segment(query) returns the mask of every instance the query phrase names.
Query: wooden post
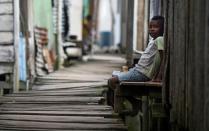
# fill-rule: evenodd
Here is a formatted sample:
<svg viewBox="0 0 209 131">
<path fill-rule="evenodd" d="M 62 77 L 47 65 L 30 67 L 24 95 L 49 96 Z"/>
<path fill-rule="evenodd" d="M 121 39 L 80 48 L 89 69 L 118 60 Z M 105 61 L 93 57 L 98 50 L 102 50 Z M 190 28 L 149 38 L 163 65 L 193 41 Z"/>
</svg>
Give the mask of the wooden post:
<svg viewBox="0 0 209 131">
<path fill-rule="evenodd" d="M 147 46 L 149 36 L 148 33 L 148 26 L 149 18 L 150 14 L 149 16 L 149 9 L 150 11 L 149 7 L 150 3 L 149 0 L 145 0 L 144 11 L 145 11 L 144 14 L 145 18 L 144 16 L 144 48 L 148 47 Z"/>
<path fill-rule="evenodd" d="M 35 76 L 36 75 L 35 72 L 35 51 L 34 36 L 34 24 L 33 20 L 34 22 L 33 17 L 33 0 L 29 0 L 27 4 L 28 4 L 28 24 L 29 40 L 29 53 L 30 51 L 29 56 L 30 56 L 29 60 L 30 58 L 30 63 L 31 75 Z"/>
<path fill-rule="evenodd" d="M 143 50 L 145 49 L 144 44 L 144 28 L 145 30 L 144 23 L 145 13 L 145 9 L 144 5 L 145 7 L 145 2 L 144 0 L 140 0 L 138 4 L 138 16 L 137 20 L 138 18 L 138 22 L 137 37 L 137 48 L 135 49 L 139 50 Z"/>
<path fill-rule="evenodd" d="M 19 30 L 20 32 L 19 27 L 20 24 L 19 19 L 19 0 L 15 0 L 13 1 L 14 3 L 14 41 L 15 61 L 14 66 L 13 85 L 13 91 L 16 92 L 14 93 L 19 92 L 19 50 L 18 52 L 19 48 Z"/>
<path fill-rule="evenodd" d="M 60 69 L 61 68 L 64 61 L 63 55 L 64 55 L 63 51 L 62 47 L 63 49 L 62 45 L 63 41 L 62 43 L 62 12 L 63 0 L 59 0 L 61 1 L 58 1 L 58 49 L 59 47 L 58 52 L 58 69 Z"/>
<path fill-rule="evenodd" d="M 4 92 L 3 86 L 0 86 L 0 96 L 3 96 Z M 0 83 L 1 85 L 1 81 Z"/>
<path fill-rule="evenodd" d="M 126 44 L 127 51 L 126 55 L 127 53 L 126 59 L 127 57 L 127 64 L 128 66 L 132 66 L 133 62 L 133 27 L 134 11 L 134 0 L 129 0 L 128 3 L 128 13 L 127 20 L 128 18 L 127 29 L 127 33 L 128 31 L 127 35 L 127 39 Z"/>
<path fill-rule="evenodd" d="M 114 93 L 114 112 L 117 113 L 121 113 L 123 106 L 122 108 L 123 104 L 123 99 L 121 95 L 122 95 L 121 92 L 120 86 L 118 85 L 117 85 L 115 90 Z"/>
</svg>

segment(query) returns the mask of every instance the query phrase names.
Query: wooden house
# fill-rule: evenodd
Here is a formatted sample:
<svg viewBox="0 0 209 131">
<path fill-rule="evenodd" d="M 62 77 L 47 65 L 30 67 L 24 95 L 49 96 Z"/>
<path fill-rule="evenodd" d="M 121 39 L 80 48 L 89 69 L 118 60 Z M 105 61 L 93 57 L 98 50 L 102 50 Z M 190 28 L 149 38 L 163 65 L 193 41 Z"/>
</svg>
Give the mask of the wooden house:
<svg viewBox="0 0 209 131">
<path fill-rule="evenodd" d="M 161 3 L 157 10 L 159 14 L 165 16 L 165 42 L 166 46 L 165 61 L 164 60 L 166 66 L 165 73 L 163 80 L 164 85 L 162 94 L 164 107 L 165 107 L 168 119 L 167 127 L 172 131 L 209 131 L 209 83 L 208 79 L 209 75 L 209 53 L 209 48 L 209 0 L 192 0 L 188 1 L 182 0 L 159 0 L 159 3 L 154 3 L 157 1 L 150 0 L 146 1 L 140 0 L 138 9 L 139 11 L 138 20 L 138 49 L 142 49 L 146 46 L 144 44 L 147 38 L 146 35 L 146 25 L 151 15 L 157 11 L 154 5 Z M 123 41 L 127 44 L 127 49 L 131 49 L 127 53 L 128 59 L 132 61 L 133 37 L 133 29 L 132 24 L 128 24 L 127 19 L 132 23 L 133 17 L 129 15 L 133 14 L 131 8 L 133 4 L 133 1 L 125 1 L 123 8 L 122 25 L 127 25 L 122 28 Z M 153 7 L 153 11 L 149 10 Z M 127 18 L 126 12 L 129 14 Z"/>
<path fill-rule="evenodd" d="M 1 0 L 0 3 L 0 39 L 0 79 L 1 85 L 0 83 L 1 93 L 3 93 L 4 89 L 7 88 L 15 87 L 16 87 L 17 83 L 16 79 L 18 75 L 17 67 L 18 61 L 15 59 L 17 55 L 16 52 L 18 52 L 18 35 L 17 30 L 18 32 L 18 28 L 14 23 L 16 22 L 18 25 L 18 18 L 17 20 L 18 12 L 16 7 L 18 7 L 18 1 L 8 0 Z M 14 88 L 14 91 L 16 91 L 16 88 Z M 13 86 L 12 84 L 13 82 Z"/>
<path fill-rule="evenodd" d="M 63 56 L 59 54 L 62 47 L 59 47 L 59 45 L 62 33 L 58 28 L 62 26 L 62 16 L 58 16 L 60 10 L 58 10 L 58 6 L 61 6 L 63 1 L 56 2 L 51 0 L 44 0 L 46 1 L 38 0 L 20 0 L 1 0 L 0 3 L 0 42 L 0 83 L 1 93 L 4 94 L 4 88 L 8 88 L 12 90 L 9 91 L 18 92 L 19 90 L 20 81 L 23 81 L 24 86 L 28 87 L 28 84 L 33 82 L 36 77 L 49 73 L 55 69 L 57 69 L 56 64 L 59 60 L 55 60 L 55 57 L 59 58 Z"/>
<path fill-rule="evenodd" d="M 167 56 L 167 72 L 165 76 L 164 99 L 169 114 L 171 129 L 173 131 L 208 131 L 209 129 L 209 80 L 208 82 L 209 76 L 209 38 L 209 0 L 192 0 L 188 1 L 182 0 L 164 0 L 164 5 L 166 20 L 166 39 L 168 55 Z"/>
</svg>

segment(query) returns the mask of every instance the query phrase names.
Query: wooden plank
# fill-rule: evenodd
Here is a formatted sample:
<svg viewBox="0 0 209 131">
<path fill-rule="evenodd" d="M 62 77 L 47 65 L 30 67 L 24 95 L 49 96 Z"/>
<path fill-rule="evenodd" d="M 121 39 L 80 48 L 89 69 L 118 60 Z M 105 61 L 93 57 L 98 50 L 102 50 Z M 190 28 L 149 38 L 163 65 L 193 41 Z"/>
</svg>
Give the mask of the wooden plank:
<svg viewBox="0 0 209 131">
<path fill-rule="evenodd" d="M 144 50 L 144 31 L 143 31 L 145 27 L 144 25 L 145 13 L 144 14 L 145 6 L 145 1 L 139 1 L 138 8 L 138 16 L 137 21 L 138 19 L 137 25 L 138 23 L 137 31 L 138 29 L 137 34 L 137 50 L 141 50 L 140 51 Z"/>
<path fill-rule="evenodd" d="M 35 86 L 34 85 L 33 90 L 50 90 L 65 89 L 77 87 L 86 87 L 93 86 L 97 86 L 97 87 L 106 85 L 106 82 L 102 81 L 104 82 L 99 82 L 95 83 L 91 82 L 85 83 L 74 83 L 68 84 L 70 83 L 59 84 L 59 86 L 57 85 L 49 85 L 51 86 L 46 85 L 40 86 L 41 85 L 37 86 Z"/>
<path fill-rule="evenodd" d="M 92 124 L 86 123 L 88 124 L 78 123 L 65 123 L 43 122 L 19 121 L 14 121 L 0 120 L 0 128 L 3 127 L 7 127 L 20 128 L 20 127 L 24 129 L 24 128 L 33 129 L 50 129 L 59 130 L 63 129 L 68 130 L 86 130 L 118 130 L 122 131 L 126 130 L 126 127 L 121 124 Z"/>
<path fill-rule="evenodd" d="M 13 71 L 13 65 L 9 63 L 0 63 L 0 74 L 5 74 L 14 72 Z"/>
<path fill-rule="evenodd" d="M 0 3 L 0 4 L 5 3 L 12 3 L 14 1 L 12 0 L 1 0 Z"/>
<path fill-rule="evenodd" d="M 11 102 L 38 102 L 66 102 L 64 103 L 69 102 L 73 102 L 73 103 L 77 102 L 81 102 L 84 103 L 82 102 L 88 103 L 93 102 L 97 102 L 104 97 L 77 97 L 61 96 L 55 96 L 57 97 L 51 96 L 38 96 L 36 97 L 3 97 L 0 99 L 0 103 Z"/>
<path fill-rule="evenodd" d="M 40 110 L 44 111 L 48 111 L 46 110 L 51 111 L 89 111 L 87 110 L 96 111 L 110 111 L 113 109 L 107 106 L 90 105 L 77 105 L 67 104 L 63 105 L 50 104 L 46 105 L 48 104 L 4 104 L 2 105 L 1 106 L 0 112 L 1 111 L 42 111 Z"/>
<path fill-rule="evenodd" d="M 64 80 L 60 79 L 62 80 L 56 79 L 51 79 L 39 80 L 37 77 L 37 81 L 34 83 L 37 85 L 51 85 L 57 83 L 55 84 L 66 83 L 84 83 L 88 82 L 86 83 L 91 82 L 100 82 L 102 81 L 97 81 L 93 80 L 89 81 L 87 80 L 83 81 L 85 80 L 80 80 L 68 79 Z"/>
<path fill-rule="evenodd" d="M 44 130 L 57 131 L 61 130 L 88 131 L 107 131 L 126 130 L 126 128 L 121 120 L 122 119 L 118 119 L 118 115 L 113 113 L 111 107 L 104 105 L 98 105 L 99 100 L 104 98 L 97 96 L 101 96 L 104 89 L 105 81 L 103 77 L 102 77 L 98 78 L 97 76 L 98 73 L 94 74 L 90 79 L 91 81 L 86 82 L 82 82 L 76 81 L 77 82 L 68 81 L 64 83 L 57 83 L 56 78 L 60 77 L 54 73 L 56 75 L 52 77 L 55 82 L 49 85 L 43 85 L 47 88 L 47 86 L 52 86 L 51 90 L 41 90 L 35 91 L 35 90 L 27 92 L 26 91 L 5 96 L 0 98 L 0 102 L 2 99 L 10 102 L 0 103 L 0 129 L 2 130 L 31 131 L 35 130 L 39 131 Z M 65 74 L 72 72 L 69 70 L 64 72 L 62 78 L 65 78 Z M 92 80 L 95 76 L 99 79 L 99 83 Z M 45 84 L 47 79 L 43 80 L 38 84 Z M 70 80 L 74 76 L 67 76 Z M 39 88 L 43 86 L 39 85 L 35 85 Z M 79 74 L 75 77 L 79 78 Z"/>
<path fill-rule="evenodd" d="M 102 93 L 94 91 L 77 92 L 76 91 L 72 92 L 74 91 L 70 92 L 66 92 L 68 93 L 62 92 L 58 92 L 42 93 L 41 94 L 35 93 L 30 93 L 26 94 L 28 93 L 14 94 L 9 95 L 7 96 L 14 97 L 25 96 L 26 98 L 26 96 L 30 97 L 37 96 L 97 96 L 102 95 Z"/>
<path fill-rule="evenodd" d="M 5 15 L 8 14 L 6 15 L 10 14 L 9 15 L 13 14 L 13 7 L 12 3 L 1 3 L 0 6 L 0 15 Z"/>
<path fill-rule="evenodd" d="M 88 93 L 93 92 L 91 93 L 96 92 L 98 92 L 99 93 L 105 90 L 104 88 L 98 88 L 100 87 L 94 88 L 89 88 L 81 87 L 83 88 L 78 87 L 74 87 L 74 88 L 54 90 L 44 91 L 46 90 L 41 91 L 43 90 L 39 91 L 35 91 L 31 90 L 30 92 L 26 91 L 23 91 L 19 93 L 9 94 L 5 96 L 11 96 L 15 95 L 13 96 L 20 94 L 27 95 L 27 94 L 32 96 L 33 95 L 41 95 L 39 96 L 43 95 L 43 96 L 52 93 L 50 94 L 56 93 L 54 94 L 59 93 L 67 93 L 65 94 L 72 93 Z"/>
<path fill-rule="evenodd" d="M 61 75 L 54 76 L 50 76 L 40 77 L 36 79 L 39 80 L 37 79 L 48 80 L 56 80 L 54 79 L 59 80 L 78 80 L 82 81 L 80 80 L 85 81 L 83 80 L 88 81 L 100 81 L 108 78 L 109 75 L 106 76 L 105 74 L 100 76 L 94 74 L 90 74 L 90 73 L 84 71 L 84 72 L 81 73 L 81 72 L 67 74 L 65 77 L 65 75 L 59 76 Z M 68 72 L 67 70 L 66 72 Z M 109 74 L 111 74 L 110 72 Z"/>
<path fill-rule="evenodd" d="M 9 82 L 4 82 L 0 81 L 0 88 L 7 89 L 12 89 L 12 84 L 8 83 Z"/>
<path fill-rule="evenodd" d="M 44 107 L 48 108 L 52 107 L 51 108 L 57 107 L 64 108 L 62 109 L 67 108 L 76 109 L 77 107 L 77 109 L 85 107 L 85 108 L 90 109 L 112 109 L 112 107 L 105 105 L 81 105 L 83 104 L 78 105 L 62 104 L 47 104 L 49 105 L 43 104 L 37 104 L 33 103 L 29 104 L 19 104 L 13 103 L 9 103 L 7 104 L 1 104 L 1 107 L 4 108 L 20 108 L 25 106 L 25 108 L 37 108 L 41 107 L 40 108 Z"/>
<path fill-rule="evenodd" d="M 209 72 L 209 64 L 205 64 L 204 71 L 204 90 L 203 88 L 205 100 L 204 101 L 204 112 L 203 110 L 204 114 L 204 131 L 208 130 L 209 128 L 209 123 L 208 125 L 209 119 L 207 116 L 209 115 L 208 109 L 209 111 L 209 91 L 208 86 L 209 88 L 209 83 L 208 78 L 209 80 L 209 74 L 206 72 Z M 209 7 L 208 9 L 209 5 L 209 1 L 206 1 L 205 8 L 206 6 L 206 12 L 205 10 L 206 14 L 205 17 L 207 21 L 205 24 L 205 31 L 206 29 L 205 38 L 205 43 L 209 43 L 209 37 L 208 39 L 209 33 Z M 204 61 L 207 62 L 209 61 L 209 46 L 208 44 L 204 44 L 205 52 Z"/>
<path fill-rule="evenodd" d="M 0 45 L 5 44 L 3 45 L 8 44 L 13 44 L 14 43 L 14 39 L 13 32 L 0 32 L 0 39 L 1 37 L 0 41 Z"/>
<path fill-rule="evenodd" d="M 11 62 L 14 62 L 14 47 L 12 46 L 0 46 L 0 62 L 9 62 L 7 63 Z"/>
<path fill-rule="evenodd" d="M 62 112 L 58 111 L 1 111 L 0 114 L 8 114 L 12 115 L 12 114 L 16 115 L 14 114 L 19 115 L 41 115 L 56 116 L 102 116 L 107 118 L 108 116 L 108 118 L 111 117 L 109 118 L 115 117 L 115 118 L 119 117 L 117 115 L 112 113 L 112 111 L 104 111 L 106 112 L 102 111 L 81 111 L 83 112 L 79 111 L 60 111 Z"/>
<path fill-rule="evenodd" d="M 22 121 L 26 121 L 43 122 L 50 122 L 67 123 L 93 123 L 98 124 L 96 123 L 104 124 L 108 124 L 108 123 L 112 124 L 116 124 L 121 123 L 122 125 L 122 120 L 113 118 L 96 117 L 92 117 L 88 116 L 85 117 L 81 116 L 51 116 L 35 115 L 0 115 L 0 120 L 11 120 Z"/>
<path fill-rule="evenodd" d="M 13 24 L 14 26 L 13 22 L 14 24 L 14 19 L 12 15 L 0 15 L 0 23 L 1 27 L 0 25 L 0 31 L 3 32 L 3 31 L 6 32 L 11 32 L 15 29 L 14 28 Z"/>
<path fill-rule="evenodd" d="M 158 82 L 121 82 L 120 85 L 123 86 L 123 85 L 126 86 L 124 85 L 131 86 L 140 86 L 151 87 L 162 88 L 162 83 Z"/>
<path fill-rule="evenodd" d="M 14 24 L 15 22 L 14 27 L 14 50 L 15 56 L 14 54 L 15 58 L 14 65 L 13 80 L 13 92 L 19 92 L 20 81 L 19 72 L 20 72 L 19 69 L 19 62 L 20 64 L 19 57 L 19 50 L 20 34 L 20 3 L 19 5 L 20 1 L 21 0 L 15 0 L 14 2 L 13 0 L 14 8 Z"/>
<path fill-rule="evenodd" d="M 16 131 L 30 131 L 28 130 L 33 131 L 48 131 L 45 129 L 31 129 L 23 128 L 25 129 L 20 128 L 6 127 L 0 127 L 2 130 L 9 131 L 15 130 Z"/>
</svg>

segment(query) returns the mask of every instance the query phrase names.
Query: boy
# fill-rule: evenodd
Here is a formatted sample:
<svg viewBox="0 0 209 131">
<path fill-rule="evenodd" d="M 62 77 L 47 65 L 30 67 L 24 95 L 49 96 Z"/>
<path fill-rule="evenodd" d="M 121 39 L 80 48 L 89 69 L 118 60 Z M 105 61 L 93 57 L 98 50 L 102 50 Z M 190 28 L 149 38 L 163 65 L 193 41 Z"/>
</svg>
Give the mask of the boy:
<svg viewBox="0 0 209 131">
<path fill-rule="evenodd" d="M 164 18 L 161 16 L 154 16 L 151 20 L 149 24 L 149 33 L 152 38 L 149 43 L 147 47 L 143 53 L 137 64 L 127 72 L 116 72 L 118 73 L 113 72 L 112 77 L 108 81 L 109 90 L 113 90 L 116 88 L 116 84 L 120 82 L 121 81 L 136 81 L 143 82 L 152 80 L 153 81 L 161 81 L 162 77 L 162 65 L 163 55 L 164 45 L 163 40 L 164 22 Z M 112 102 L 108 102 L 111 106 L 112 104 Z"/>
<path fill-rule="evenodd" d="M 164 18 L 161 16 L 154 16 L 151 20 L 149 24 L 149 33 L 152 38 L 149 43 L 147 47 L 136 65 L 127 72 L 120 72 L 114 73 L 113 71 L 113 76 L 108 81 L 108 85 L 113 89 L 115 88 L 115 84 L 116 84 L 121 81 L 140 81 L 142 82 L 151 80 L 156 81 L 161 81 L 162 73 L 162 63 L 164 46 L 163 44 L 163 40 L 164 22 Z"/>
</svg>

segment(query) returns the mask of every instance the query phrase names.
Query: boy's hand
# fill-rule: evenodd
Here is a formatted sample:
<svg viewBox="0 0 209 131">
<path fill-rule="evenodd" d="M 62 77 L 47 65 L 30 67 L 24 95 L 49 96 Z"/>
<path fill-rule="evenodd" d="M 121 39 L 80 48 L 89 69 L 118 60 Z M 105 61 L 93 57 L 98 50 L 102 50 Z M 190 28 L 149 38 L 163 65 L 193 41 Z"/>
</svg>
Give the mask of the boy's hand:
<svg viewBox="0 0 209 131">
<path fill-rule="evenodd" d="M 150 81 L 155 82 L 162 82 L 162 79 L 158 78 L 154 78 L 156 79 L 153 79 Z"/>
</svg>

